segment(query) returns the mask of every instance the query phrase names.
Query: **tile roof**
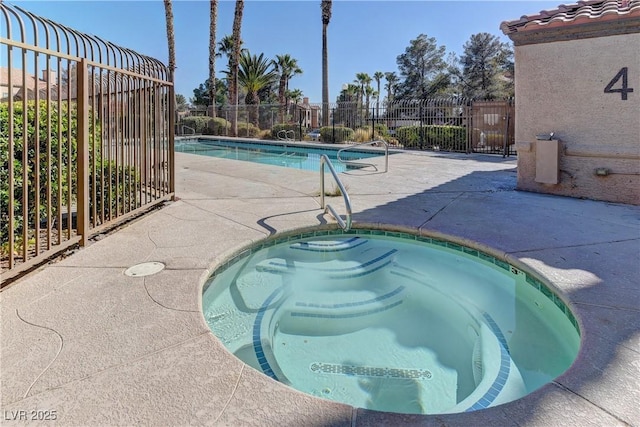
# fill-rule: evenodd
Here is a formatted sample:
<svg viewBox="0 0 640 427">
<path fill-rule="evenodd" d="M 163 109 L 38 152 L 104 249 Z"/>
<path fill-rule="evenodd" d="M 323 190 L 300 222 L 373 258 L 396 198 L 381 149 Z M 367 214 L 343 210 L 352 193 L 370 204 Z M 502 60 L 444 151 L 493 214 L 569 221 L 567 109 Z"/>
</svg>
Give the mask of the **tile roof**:
<svg viewBox="0 0 640 427">
<path fill-rule="evenodd" d="M 535 15 L 526 15 L 517 20 L 503 22 L 500 27 L 504 34 L 509 35 L 519 32 L 538 31 L 546 29 L 552 29 L 577 26 L 587 24 L 621 20 L 632 18 L 640 19 L 640 0 L 589 0 L 567 5 L 559 5 L 557 9 L 548 11 L 544 10 Z M 639 25 L 636 32 L 640 32 L 640 25 Z"/>
</svg>

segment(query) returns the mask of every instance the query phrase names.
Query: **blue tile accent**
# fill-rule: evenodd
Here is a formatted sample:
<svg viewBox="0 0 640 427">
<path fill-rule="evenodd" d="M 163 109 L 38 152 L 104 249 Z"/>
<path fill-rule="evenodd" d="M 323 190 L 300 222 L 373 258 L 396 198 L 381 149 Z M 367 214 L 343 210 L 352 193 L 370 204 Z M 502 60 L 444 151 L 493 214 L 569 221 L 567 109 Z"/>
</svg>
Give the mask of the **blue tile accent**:
<svg viewBox="0 0 640 427">
<path fill-rule="evenodd" d="M 264 315 L 272 301 L 281 290 L 281 288 L 278 288 L 271 293 L 263 303 L 256 315 L 253 326 L 253 345 L 256 356 L 262 370 L 265 374 L 278 381 L 278 379 L 268 362 L 264 354 L 264 351 L 261 340 L 261 326 Z"/>
<path fill-rule="evenodd" d="M 469 412 L 489 407 L 502 390 L 508 378 L 510 371 L 510 361 L 511 359 L 506 339 L 499 327 L 492 317 L 488 313 L 484 312 L 482 314 L 487 324 L 498 340 L 500 344 L 501 362 L 498 374 L 490 388 L 478 401 L 468 408 L 465 412 Z"/>
</svg>

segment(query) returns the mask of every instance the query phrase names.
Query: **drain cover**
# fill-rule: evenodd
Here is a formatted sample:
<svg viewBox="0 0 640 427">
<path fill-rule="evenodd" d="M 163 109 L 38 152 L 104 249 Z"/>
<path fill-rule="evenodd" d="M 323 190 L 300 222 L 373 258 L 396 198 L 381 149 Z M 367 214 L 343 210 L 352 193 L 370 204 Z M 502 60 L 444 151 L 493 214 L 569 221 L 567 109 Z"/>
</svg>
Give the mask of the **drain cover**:
<svg viewBox="0 0 640 427">
<path fill-rule="evenodd" d="M 137 264 L 127 269 L 124 273 L 125 275 L 133 277 L 140 277 L 152 275 L 157 273 L 161 271 L 165 268 L 164 264 L 160 262 L 147 262 L 145 263 Z"/>
</svg>

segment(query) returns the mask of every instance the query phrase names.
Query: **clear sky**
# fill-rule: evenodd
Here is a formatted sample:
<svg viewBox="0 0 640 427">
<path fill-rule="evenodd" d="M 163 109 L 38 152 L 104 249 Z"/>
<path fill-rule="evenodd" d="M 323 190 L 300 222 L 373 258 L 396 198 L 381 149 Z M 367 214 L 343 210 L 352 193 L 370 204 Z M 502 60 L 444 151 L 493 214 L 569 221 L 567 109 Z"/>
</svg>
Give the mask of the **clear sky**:
<svg viewBox="0 0 640 427">
<path fill-rule="evenodd" d="M 335 101 L 343 84 L 353 82 L 356 73 L 365 72 L 372 76 L 375 71 L 397 71 L 396 57 L 404 52 L 410 41 L 422 33 L 435 38 L 438 45 L 445 45 L 447 52 L 462 53 L 464 44 L 475 33 L 488 32 L 508 41 L 499 28 L 501 22 L 556 8 L 560 1 L 396 1 L 334 0 L 328 34 L 330 101 Z M 270 58 L 287 53 L 296 58 L 303 73 L 290 80 L 290 89 L 299 89 L 313 102 L 321 102 L 321 68 L 322 29 L 320 0 L 275 1 L 271 0 L 246 0 L 242 25 L 242 37 L 245 47 L 255 54 L 263 53 Z M 35 1 L 6 0 L 6 2 L 83 32 L 91 34 L 167 62 L 166 32 L 163 1 L 159 0 L 133 1 Z M 176 92 L 191 99 L 194 89 L 208 77 L 209 0 L 173 0 L 176 41 Z M 219 0 L 216 41 L 231 33 L 235 4 L 234 0 Z M 222 78 L 221 72 L 226 66 L 226 58 L 220 58 L 216 64 L 217 77 Z"/>
</svg>

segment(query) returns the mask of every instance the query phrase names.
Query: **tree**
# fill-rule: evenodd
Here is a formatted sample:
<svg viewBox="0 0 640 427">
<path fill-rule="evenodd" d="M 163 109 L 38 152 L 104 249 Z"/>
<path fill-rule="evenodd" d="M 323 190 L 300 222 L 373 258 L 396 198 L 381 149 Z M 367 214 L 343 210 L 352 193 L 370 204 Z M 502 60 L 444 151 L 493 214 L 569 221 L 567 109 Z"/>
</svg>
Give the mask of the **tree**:
<svg viewBox="0 0 640 427">
<path fill-rule="evenodd" d="M 185 96 L 180 94 L 176 94 L 176 103 L 177 107 L 176 110 L 179 111 L 184 111 L 188 110 L 189 106 Z"/>
<path fill-rule="evenodd" d="M 167 42 L 168 46 L 168 59 L 170 72 L 172 77 L 176 67 L 175 64 L 175 48 L 174 21 L 172 9 L 172 0 L 164 0 L 165 15 L 166 21 Z"/>
<path fill-rule="evenodd" d="M 480 99 L 492 99 L 503 97 L 513 96 L 513 53 L 508 44 L 500 42 L 499 37 L 486 33 L 479 33 L 471 36 L 464 46 L 464 51 L 459 60 L 462 69 L 452 70 L 458 78 L 461 94 L 466 97 Z"/>
<path fill-rule="evenodd" d="M 235 106 L 234 113 L 231 118 L 231 133 L 233 137 L 238 135 L 237 121 L 238 113 L 238 73 L 240 56 L 241 40 L 241 27 L 244 4 L 244 0 L 236 0 L 232 33 L 233 47 L 233 53 L 231 57 L 230 64 L 231 79 L 229 85 L 229 90 L 230 102 Z"/>
<path fill-rule="evenodd" d="M 175 44 L 174 25 L 174 21 L 172 9 L 172 4 L 171 0 L 164 0 L 165 15 L 166 21 L 166 27 L 167 39 L 168 51 L 169 81 L 174 82 L 174 75 L 176 66 L 175 61 Z M 173 101 L 174 110 L 176 106 L 175 92 L 174 88 L 174 99 L 169 102 Z"/>
<path fill-rule="evenodd" d="M 410 41 L 410 45 L 405 50 L 405 52 L 397 57 L 397 63 L 400 74 L 404 79 L 400 84 L 398 97 L 404 99 L 425 99 L 436 94 L 443 89 L 442 85 L 445 81 L 443 77 L 446 66 L 444 59 L 445 51 L 445 46 L 437 46 L 435 38 L 429 38 L 426 34 L 421 34 L 415 39 Z"/>
<path fill-rule="evenodd" d="M 385 88 L 387 91 L 387 104 L 390 104 L 394 99 L 395 93 L 399 79 L 395 72 L 386 72 L 385 75 L 386 85 L 385 83 Z"/>
<path fill-rule="evenodd" d="M 210 97 L 211 95 L 211 84 L 210 79 L 208 79 L 193 90 L 193 97 L 190 102 L 194 105 L 207 107 L 213 103 Z M 227 88 L 224 82 L 219 79 L 216 79 L 215 88 L 216 86 L 215 105 L 225 105 L 226 97 Z"/>
<path fill-rule="evenodd" d="M 216 108 L 216 86 L 215 69 L 216 47 L 216 34 L 217 12 L 217 0 L 210 0 L 210 27 L 209 50 L 209 75 L 210 89 L 209 97 L 213 104 L 212 115 L 215 119 L 217 113 Z"/>
<path fill-rule="evenodd" d="M 245 99 L 246 106 L 255 105 L 255 111 L 250 119 L 257 127 L 258 123 L 258 116 L 260 100 L 259 93 L 262 89 L 272 84 L 277 76 L 276 71 L 272 68 L 273 62 L 266 58 L 262 52 L 259 56 L 249 54 L 246 50 L 241 56 L 238 77 L 238 82 L 247 92 Z"/>
<path fill-rule="evenodd" d="M 297 74 L 301 74 L 302 70 L 297 66 L 297 60 L 293 58 L 288 54 L 277 55 L 274 63 L 275 69 L 279 74 L 278 98 L 278 102 L 280 105 L 279 120 L 282 124 L 284 121 L 284 117 L 286 97 L 286 93 L 288 90 L 288 84 L 290 79 Z"/>
<path fill-rule="evenodd" d="M 332 0 L 321 0 L 322 24 L 322 92 L 322 120 L 323 126 L 329 126 L 329 107 L 328 58 L 327 35 L 327 28 L 331 18 Z"/>
<path fill-rule="evenodd" d="M 380 88 L 381 83 L 381 79 L 384 77 L 384 73 L 379 71 L 376 71 L 373 76 L 373 78 L 376 82 L 377 89 L 376 104 L 376 116 L 379 117 L 379 100 L 381 92 L 381 86 Z"/>
</svg>

